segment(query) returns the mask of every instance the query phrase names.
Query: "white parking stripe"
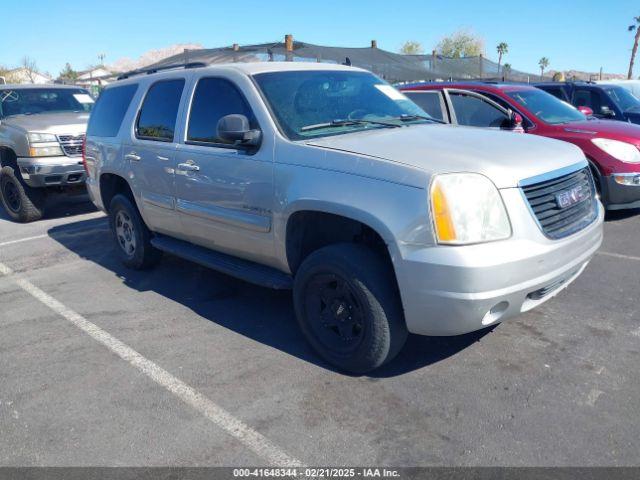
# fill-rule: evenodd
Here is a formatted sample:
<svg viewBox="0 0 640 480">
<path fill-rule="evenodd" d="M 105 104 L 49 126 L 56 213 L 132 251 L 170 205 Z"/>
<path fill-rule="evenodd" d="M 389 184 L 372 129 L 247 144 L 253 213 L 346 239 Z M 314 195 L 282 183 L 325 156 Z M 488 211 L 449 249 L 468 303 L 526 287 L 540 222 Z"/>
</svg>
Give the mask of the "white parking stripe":
<svg viewBox="0 0 640 480">
<path fill-rule="evenodd" d="M 206 397 L 156 364 L 149 360 L 127 345 L 46 293 L 27 280 L 17 276 L 13 281 L 25 291 L 55 312 L 60 315 L 143 373 L 158 384 L 198 411 L 216 425 L 237 439 L 247 447 L 266 460 L 272 465 L 296 467 L 304 465 L 298 460 L 291 457 L 261 434 L 230 414 Z M 9 267 L 0 262 L 0 273 L 6 276 L 13 273 Z"/>
<path fill-rule="evenodd" d="M 49 236 L 50 235 L 43 234 L 45 235 L 41 235 L 14 240 L 1 243 L 0 242 L 0 247 L 16 244 L 29 241 L 45 238 Z"/>
<path fill-rule="evenodd" d="M 57 234 L 56 233 L 56 237 L 69 237 L 79 235 L 93 234 L 95 233 L 109 231 L 109 229 L 106 225 L 104 228 L 96 228 L 85 230 L 77 230 L 66 232 L 63 231 Z M 47 234 L 41 235 L 23 238 L 4 242 L 0 243 L 0 247 L 7 246 L 40 239 L 47 238 L 54 238 Z"/>
<path fill-rule="evenodd" d="M 602 251 L 598 251 L 597 254 L 605 256 L 609 256 L 611 257 L 625 259 L 627 260 L 640 261 L 640 257 L 626 255 L 609 252 Z"/>
</svg>

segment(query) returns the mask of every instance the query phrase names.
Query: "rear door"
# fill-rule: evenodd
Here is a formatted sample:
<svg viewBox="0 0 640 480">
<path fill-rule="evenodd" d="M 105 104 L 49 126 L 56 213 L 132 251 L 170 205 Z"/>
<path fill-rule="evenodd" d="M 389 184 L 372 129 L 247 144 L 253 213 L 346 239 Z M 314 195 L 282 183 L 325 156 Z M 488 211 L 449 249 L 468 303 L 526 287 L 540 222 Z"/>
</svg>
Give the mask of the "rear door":
<svg viewBox="0 0 640 480">
<path fill-rule="evenodd" d="M 129 162 L 132 186 L 140 199 L 141 213 L 148 227 L 155 231 L 181 237 L 182 230 L 175 208 L 176 204 L 175 195 L 176 127 L 186 78 L 172 78 L 158 81 L 150 85 L 143 99 L 130 136 L 130 140 L 123 150 L 125 161 Z"/>
</svg>

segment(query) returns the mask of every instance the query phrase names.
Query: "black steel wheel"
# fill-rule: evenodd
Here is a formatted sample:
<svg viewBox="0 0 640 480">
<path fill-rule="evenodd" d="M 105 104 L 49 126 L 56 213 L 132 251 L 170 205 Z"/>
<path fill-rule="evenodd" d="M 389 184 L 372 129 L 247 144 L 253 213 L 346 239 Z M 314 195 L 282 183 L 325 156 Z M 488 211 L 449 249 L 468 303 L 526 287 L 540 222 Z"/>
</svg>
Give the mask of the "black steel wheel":
<svg viewBox="0 0 640 480">
<path fill-rule="evenodd" d="M 357 374 L 369 372 L 389 361 L 400 351 L 407 337 L 407 333 L 393 270 L 381 256 L 363 245 L 351 244 L 334 244 L 318 250 L 307 257 L 296 274 L 294 285 L 294 301 L 298 322 L 305 336 L 314 349 L 327 361 L 340 369 Z"/>
</svg>

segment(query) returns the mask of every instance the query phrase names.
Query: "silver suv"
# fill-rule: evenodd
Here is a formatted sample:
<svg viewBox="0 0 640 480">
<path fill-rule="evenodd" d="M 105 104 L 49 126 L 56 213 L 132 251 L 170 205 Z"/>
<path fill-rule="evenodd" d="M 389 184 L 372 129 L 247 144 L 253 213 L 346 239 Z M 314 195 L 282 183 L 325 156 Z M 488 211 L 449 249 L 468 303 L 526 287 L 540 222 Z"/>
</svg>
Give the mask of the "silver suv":
<svg viewBox="0 0 640 480">
<path fill-rule="evenodd" d="M 98 100 L 89 122 L 86 146 L 87 187 L 95 204 L 109 214 L 118 252 L 127 267 L 139 269 L 151 267 L 164 251 L 258 284 L 278 289 L 292 289 L 299 326 L 314 349 L 330 363 L 349 372 L 362 373 L 379 367 L 400 352 L 408 332 L 426 335 L 456 335 L 493 325 L 539 305 L 561 291 L 581 273 L 601 243 L 603 214 L 583 152 L 573 145 L 540 137 L 439 124 L 397 90 L 367 71 L 339 65 L 267 62 L 178 69 L 132 76 L 109 86 Z"/>
<path fill-rule="evenodd" d="M 89 114 L 94 102 L 88 91 L 81 88 L 57 85 L 0 85 L 0 193 L 0 198 L 8 214 L 16 221 L 27 222 L 40 219 L 43 214 L 43 206 L 47 192 L 54 188 L 66 190 L 84 185 L 85 173 L 82 164 L 82 146 Z"/>
</svg>

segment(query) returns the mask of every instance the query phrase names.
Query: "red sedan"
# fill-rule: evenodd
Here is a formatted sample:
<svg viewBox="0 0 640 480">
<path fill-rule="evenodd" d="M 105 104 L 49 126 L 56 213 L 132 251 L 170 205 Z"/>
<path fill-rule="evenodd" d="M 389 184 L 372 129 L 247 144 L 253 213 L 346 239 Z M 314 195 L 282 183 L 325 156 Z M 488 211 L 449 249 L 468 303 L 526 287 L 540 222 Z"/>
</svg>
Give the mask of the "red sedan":
<svg viewBox="0 0 640 480">
<path fill-rule="evenodd" d="M 609 210 L 633 208 L 640 208 L 640 125 L 593 118 L 553 96 L 530 85 L 519 84 L 461 83 L 424 83 L 400 86 L 401 90 L 431 116 L 444 122 L 463 126 L 523 130 L 528 133 L 544 136 L 573 143 L 581 148 L 590 162 L 603 203 Z"/>
</svg>

